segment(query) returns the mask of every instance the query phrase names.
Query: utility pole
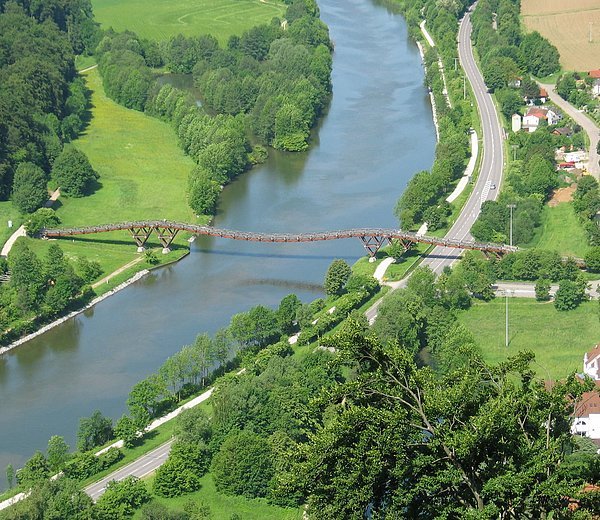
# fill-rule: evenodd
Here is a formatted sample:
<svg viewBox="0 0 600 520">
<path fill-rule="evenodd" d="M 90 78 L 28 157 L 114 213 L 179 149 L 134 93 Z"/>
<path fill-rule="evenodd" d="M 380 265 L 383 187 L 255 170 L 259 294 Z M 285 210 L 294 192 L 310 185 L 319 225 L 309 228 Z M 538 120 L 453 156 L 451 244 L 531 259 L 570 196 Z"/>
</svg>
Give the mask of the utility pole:
<svg viewBox="0 0 600 520">
<path fill-rule="evenodd" d="M 466 99 L 466 75 L 464 75 L 463 78 L 463 99 Z"/>
<path fill-rule="evenodd" d="M 505 310 L 506 308 L 505 317 L 505 347 L 508 348 L 509 331 L 508 324 L 508 290 L 506 290 L 505 293 Z"/>
<path fill-rule="evenodd" d="M 511 147 L 513 151 L 513 161 L 517 160 L 516 159 L 516 151 L 519 147 L 520 146 L 516 144 L 512 144 Z"/>
<path fill-rule="evenodd" d="M 509 243 L 511 247 L 513 244 L 513 211 L 516 207 L 516 205 L 514 204 L 508 204 L 507 206 L 510 210 L 510 215 L 509 236 Z"/>
<path fill-rule="evenodd" d="M 591 44 L 593 40 L 592 35 L 592 30 L 593 22 L 590 21 L 589 24 L 589 41 Z"/>
<path fill-rule="evenodd" d="M 457 62 L 458 58 L 456 57 L 454 57 L 454 68 L 456 72 L 457 69 Z"/>
</svg>

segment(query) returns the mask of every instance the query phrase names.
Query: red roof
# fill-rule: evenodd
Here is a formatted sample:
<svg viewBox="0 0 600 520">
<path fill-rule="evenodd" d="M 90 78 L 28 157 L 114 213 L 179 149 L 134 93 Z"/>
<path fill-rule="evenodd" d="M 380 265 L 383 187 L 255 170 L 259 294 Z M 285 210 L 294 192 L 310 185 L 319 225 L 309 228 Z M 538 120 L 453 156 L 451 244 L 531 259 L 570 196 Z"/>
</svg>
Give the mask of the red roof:
<svg viewBox="0 0 600 520">
<path fill-rule="evenodd" d="M 600 69 L 596 69 L 596 70 L 589 71 L 589 76 L 593 78 L 600 78 Z"/>
<path fill-rule="evenodd" d="M 548 97 L 548 93 L 545 88 L 540 88 L 539 96 L 542 97 Z"/>
<path fill-rule="evenodd" d="M 549 109 L 537 107 L 533 107 L 528 110 L 526 116 L 535 116 L 542 119 L 546 119 L 548 110 Z"/>
<path fill-rule="evenodd" d="M 590 362 L 597 357 L 600 356 L 600 344 L 597 344 L 592 350 L 586 353 L 587 358 L 587 362 Z"/>
<path fill-rule="evenodd" d="M 580 401 L 576 403 L 574 414 L 577 417 L 589 417 L 590 414 L 600 414 L 600 381 L 595 381 L 596 389 L 582 394 Z"/>
</svg>

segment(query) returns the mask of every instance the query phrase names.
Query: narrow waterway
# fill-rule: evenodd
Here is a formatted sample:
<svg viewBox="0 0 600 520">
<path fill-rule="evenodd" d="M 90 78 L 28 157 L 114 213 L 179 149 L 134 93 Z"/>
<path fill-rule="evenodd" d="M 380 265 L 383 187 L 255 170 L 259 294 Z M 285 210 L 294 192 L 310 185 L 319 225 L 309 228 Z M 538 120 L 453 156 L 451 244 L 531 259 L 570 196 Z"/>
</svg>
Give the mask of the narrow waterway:
<svg viewBox="0 0 600 520">
<path fill-rule="evenodd" d="M 61 434 L 73 446 L 79 418 L 90 415 L 95 408 L 117 419 L 124 411 L 129 387 L 158 368 L 166 358 L 203 331 L 212 332 L 228 323 L 230 316 L 259 303 L 276 306 L 282 297 L 294 291 L 306 302 L 321 295 L 320 285 L 329 262 L 340 257 L 352 263 L 364 253 L 359 240 L 304 244 L 257 244 L 206 238 L 194 242 L 190 255 L 180 263 L 157 272 L 86 312 L 17 349 L 0 360 L 0 478 L 5 478 L 3 469 L 9 462 L 18 468 L 37 449 L 44 450 L 50 435 Z M 435 140 L 432 116 L 417 48 L 408 40 L 405 21 L 374 0 L 319 0 L 323 20 L 328 24 L 335 46 L 332 102 L 309 151 L 302 154 L 272 153 L 267 163 L 244 176 L 225 189 L 215 226 L 256 231 L 291 232 L 327 230 L 354 227 L 395 227 L 394 204 L 413 173 L 432 165 Z"/>
</svg>

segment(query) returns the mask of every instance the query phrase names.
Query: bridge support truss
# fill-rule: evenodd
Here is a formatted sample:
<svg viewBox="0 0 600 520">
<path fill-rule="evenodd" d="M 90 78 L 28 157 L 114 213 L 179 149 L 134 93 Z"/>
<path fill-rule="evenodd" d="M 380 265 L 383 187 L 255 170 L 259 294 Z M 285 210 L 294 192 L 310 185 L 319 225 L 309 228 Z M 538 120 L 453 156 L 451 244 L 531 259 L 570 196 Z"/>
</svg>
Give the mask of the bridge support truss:
<svg viewBox="0 0 600 520">
<path fill-rule="evenodd" d="M 359 237 L 363 244 L 363 245 L 370 257 L 374 257 L 380 249 L 384 245 L 386 241 L 390 244 L 390 239 L 386 237 L 378 236 L 372 236 L 364 235 Z"/>
<path fill-rule="evenodd" d="M 142 252 L 144 248 L 146 243 L 152 232 L 153 227 L 132 227 L 130 230 L 132 237 L 135 241 L 138 248 L 138 252 Z"/>
<path fill-rule="evenodd" d="M 163 253 L 165 254 L 170 251 L 170 246 L 172 242 L 175 238 L 178 232 L 178 230 L 174 228 L 166 226 L 167 227 L 155 227 L 156 231 L 159 241 L 163 247 Z"/>
</svg>

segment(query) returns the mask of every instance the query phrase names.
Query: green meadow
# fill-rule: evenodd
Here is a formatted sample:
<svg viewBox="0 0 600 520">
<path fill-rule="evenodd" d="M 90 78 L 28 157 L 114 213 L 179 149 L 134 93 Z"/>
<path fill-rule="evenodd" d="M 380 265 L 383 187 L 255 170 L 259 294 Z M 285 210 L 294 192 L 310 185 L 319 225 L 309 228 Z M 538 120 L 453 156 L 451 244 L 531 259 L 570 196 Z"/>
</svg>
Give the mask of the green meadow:
<svg viewBox="0 0 600 520">
<path fill-rule="evenodd" d="M 539 248 L 551 250 L 556 250 L 563 255 L 568 255 L 578 257 L 584 257 L 586 252 L 589 247 L 586 234 L 581 224 L 578 220 L 571 203 L 562 203 L 553 207 L 546 205 L 543 210 L 542 217 L 542 224 L 536 234 L 536 236 L 530 245 Z"/>
<path fill-rule="evenodd" d="M 585 302 L 574 310 L 566 312 L 558 312 L 552 303 L 539 303 L 532 299 L 509 298 L 509 347 L 505 347 L 505 298 L 498 298 L 488 303 L 476 303 L 470 310 L 459 312 L 458 319 L 473 332 L 482 351 L 485 360 L 492 363 L 500 362 L 522 350 L 534 351 L 536 357 L 533 366 L 539 378 L 556 380 L 562 378 L 575 371 L 582 372 L 583 354 L 599 342 L 600 334 L 600 325 L 597 301 Z"/>
<path fill-rule="evenodd" d="M 101 23 L 104 29 L 111 27 L 117 31 L 132 30 L 142 37 L 157 40 L 165 40 L 180 33 L 186 36 L 196 36 L 202 34 L 212 34 L 224 45 L 231 35 L 240 35 L 247 30 L 257 25 L 270 22 L 273 17 L 283 17 L 286 7 L 282 2 L 274 0 L 171 0 L 167 1 L 121 0 L 92 0 L 96 20 Z"/>
</svg>

